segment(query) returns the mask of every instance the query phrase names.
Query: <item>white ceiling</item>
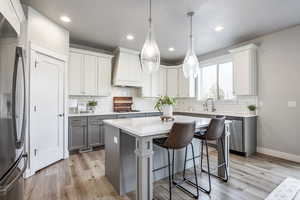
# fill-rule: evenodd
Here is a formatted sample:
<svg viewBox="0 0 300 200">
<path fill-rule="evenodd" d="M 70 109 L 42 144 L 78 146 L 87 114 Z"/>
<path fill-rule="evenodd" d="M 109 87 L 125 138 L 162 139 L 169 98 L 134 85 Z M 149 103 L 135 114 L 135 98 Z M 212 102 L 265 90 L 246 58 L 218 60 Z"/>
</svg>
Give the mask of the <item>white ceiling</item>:
<svg viewBox="0 0 300 200">
<path fill-rule="evenodd" d="M 258 36 L 274 32 L 292 26 L 300 24 L 300 0 L 153 0 L 153 20 L 157 41 L 161 52 L 161 56 L 166 60 L 175 60 L 182 59 L 186 53 L 188 34 L 188 21 L 186 17 L 186 12 L 192 10 L 196 12 L 194 19 L 195 48 L 198 55 L 206 53 L 241 42 L 252 39 Z M 54 21 L 64 26 L 70 31 L 71 41 L 78 43 L 111 50 L 118 46 L 141 50 L 147 30 L 148 4 L 148 0 L 29 0 L 30 5 Z M 65 24 L 59 20 L 61 15 L 68 15 L 72 21 L 70 24 Z M 225 27 L 224 31 L 220 32 L 214 32 L 214 26 L 221 25 Z M 129 32 L 135 36 L 135 41 L 127 41 L 126 36 Z M 167 49 L 172 46 L 177 50 L 171 53 Z"/>
</svg>

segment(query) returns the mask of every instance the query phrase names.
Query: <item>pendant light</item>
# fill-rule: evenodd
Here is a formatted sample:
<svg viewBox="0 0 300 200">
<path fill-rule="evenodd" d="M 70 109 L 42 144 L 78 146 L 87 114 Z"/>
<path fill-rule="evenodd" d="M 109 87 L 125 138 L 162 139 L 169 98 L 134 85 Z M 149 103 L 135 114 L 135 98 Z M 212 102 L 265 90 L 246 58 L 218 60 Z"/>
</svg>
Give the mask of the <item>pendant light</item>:
<svg viewBox="0 0 300 200">
<path fill-rule="evenodd" d="M 187 78 L 191 78 L 195 79 L 198 75 L 199 71 L 199 63 L 196 55 L 194 50 L 193 39 L 193 23 L 192 18 L 194 14 L 194 12 L 188 12 L 187 15 L 190 19 L 190 30 L 189 39 L 188 50 L 185 57 L 183 64 L 183 68 L 184 76 Z"/>
<path fill-rule="evenodd" d="M 141 53 L 141 60 L 142 68 L 143 72 L 150 74 L 158 70 L 160 66 L 160 52 L 154 36 L 152 24 L 152 7 L 151 9 L 152 4 L 152 0 L 149 0 L 149 20 L 148 18 L 149 26 L 148 33 L 144 44 Z"/>
</svg>

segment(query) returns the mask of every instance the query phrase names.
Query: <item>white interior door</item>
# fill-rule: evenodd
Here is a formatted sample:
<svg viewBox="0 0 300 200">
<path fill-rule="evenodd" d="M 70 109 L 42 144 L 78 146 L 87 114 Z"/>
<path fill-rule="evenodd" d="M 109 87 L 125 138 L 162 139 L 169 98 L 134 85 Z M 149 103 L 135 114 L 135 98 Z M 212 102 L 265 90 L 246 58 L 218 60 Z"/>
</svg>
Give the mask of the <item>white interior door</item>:
<svg viewBox="0 0 300 200">
<path fill-rule="evenodd" d="M 64 108 L 64 90 L 63 92 L 64 84 L 64 62 L 55 59 L 38 53 L 32 50 L 32 55 L 30 93 L 31 104 L 30 113 L 30 134 L 32 162 L 34 171 L 41 169 L 63 158 L 63 138 L 64 114 L 63 116 Z"/>
</svg>

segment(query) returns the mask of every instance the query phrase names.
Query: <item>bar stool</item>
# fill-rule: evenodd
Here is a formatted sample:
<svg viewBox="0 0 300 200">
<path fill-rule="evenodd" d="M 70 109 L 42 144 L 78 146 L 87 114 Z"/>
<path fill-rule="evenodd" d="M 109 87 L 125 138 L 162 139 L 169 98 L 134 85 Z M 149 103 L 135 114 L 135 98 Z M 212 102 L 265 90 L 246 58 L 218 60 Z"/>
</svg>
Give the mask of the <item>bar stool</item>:
<svg viewBox="0 0 300 200">
<path fill-rule="evenodd" d="M 187 180 L 188 184 L 192 185 L 200 190 L 209 194 L 211 191 L 211 175 L 221 179 L 226 182 L 228 181 L 227 163 L 226 162 L 225 155 L 225 151 L 222 137 L 224 132 L 225 121 L 225 117 L 224 116 L 220 116 L 212 119 L 207 129 L 206 130 L 202 130 L 198 132 L 193 136 L 201 141 L 201 170 L 202 172 L 206 172 L 208 175 L 209 187 L 210 188 L 206 189 L 198 185 L 198 181 L 197 183 Z M 224 161 L 225 162 L 217 166 L 217 170 L 220 167 L 225 167 L 225 177 L 221 177 L 213 174 L 211 174 L 211 172 L 209 160 L 208 145 L 207 141 L 214 141 L 219 142 L 219 140 L 220 140 L 223 159 Z M 206 149 L 207 169 L 207 171 L 203 169 L 203 148 L 205 142 Z M 185 157 L 185 161 L 183 177 L 185 181 L 186 180 L 185 176 L 186 160 L 186 155 Z"/>
<path fill-rule="evenodd" d="M 163 138 L 155 139 L 154 138 L 153 143 L 161 147 L 166 149 L 168 153 L 168 163 L 169 185 L 169 198 L 172 199 L 172 186 L 173 184 L 184 192 L 196 199 L 198 199 L 199 194 L 199 190 L 197 188 L 197 193 L 196 195 L 191 192 L 182 186 L 181 187 L 181 183 L 178 183 L 174 181 L 174 150 L 176 150 L 184 148 L 187 150 L 189 144 L 190 144 L 192 148 L 193 162 L 194 165 L 195 185 L 198 186 L 198 182 L 197 177 L 195 160 L 194 149 L 192 142 L 195 132 L 195 122 L 189 123 L 187 123 L 175 122 L 172 127 L 170 132 L 167 138 Z M 173 150 L 172 161 L 172 173 L 171 170 L 170 150 Z"/>
</svg>

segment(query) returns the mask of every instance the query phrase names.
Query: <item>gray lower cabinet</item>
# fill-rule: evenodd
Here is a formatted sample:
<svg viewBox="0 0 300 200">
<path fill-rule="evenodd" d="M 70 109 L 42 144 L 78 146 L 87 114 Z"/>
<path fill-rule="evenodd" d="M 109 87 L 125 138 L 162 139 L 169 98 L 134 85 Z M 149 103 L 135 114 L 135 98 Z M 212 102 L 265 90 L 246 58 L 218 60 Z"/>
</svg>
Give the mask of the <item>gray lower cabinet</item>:
<svg viewBox="0 0 300 200">
<path fill-rule="evenodd" d="M 102 125 L 101 121 L 100 121 L 95 117 L 89 117 L 88 120 L 88 142 L 90 147 L 98 146 L 103 145 L 104 145 L 104 138 L 103 134 L 104 134 L 102 130 Z"/>
<path fill-rule="evenodd" d="M 69 151 L 77 150 L 81 150 L 98 146 L 100 146 L 104 145 L 104 133 L 103 120 L 108 119 L 112 119 L 116 118 L 116 115 L 102 115 L 104 116 L 100 116 L 78 117 L 70 117 L 69 120 Z"/>
<path fill-rule="evenodd" d="M 80 149 L 86 148 L 88 146 L 87 137 L 87 117 L 73 117 L 69 119 L 69 139 L 68 144 L 69 142 L 69 148 L 68 148 L 70 151 Z"/>
<path fill-rule="evenodd" d="M 89 147 L 101 146 L 104 145 L 104 127 L 103 120 L 108 119 L 115 119 L 116 117 L 116 115 L 105 115 L 103 116 L 98 116 L 88 117 L 88 141 Z"/>
<path fill-rule="evenodd" d="M 136 113 L 128 114 L 106 115 L 93 116 L 73 117 L 69 117 L 69 151 L 82 150 L 98 146 L 103 146 L 105 143 L 104 127 L 103 120 L 109 119 L 122 118 L 131 118 L 142 117 L 159 116 L 160 114 L 161 113 L 157 112 L 152 113 Z"/>
</svg>

